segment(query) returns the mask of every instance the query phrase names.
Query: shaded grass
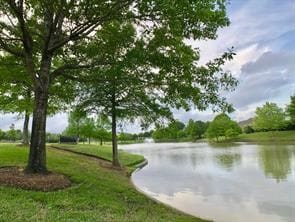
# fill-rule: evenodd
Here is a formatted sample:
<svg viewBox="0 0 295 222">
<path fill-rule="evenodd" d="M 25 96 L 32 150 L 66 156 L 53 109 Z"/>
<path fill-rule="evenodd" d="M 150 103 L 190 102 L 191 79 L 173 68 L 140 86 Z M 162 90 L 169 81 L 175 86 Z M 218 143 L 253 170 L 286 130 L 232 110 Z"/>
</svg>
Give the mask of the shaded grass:
<svg viewBox="0 0 295 222">
<path fill-rule="evenodd" d="M 47 155 L 48 161 L 48 168 L 53 171 L 67 175 L 74 183 L 73 187 L 60 191 L 46 193 L 30 191 L 0 186 L 0 221 L 26 222 L 27 221 L 57 221 L 61 222 L 70 221 L 119 221 L 117 222 L 142 221 L 154 222 L 163 221 L 202 221 L 202 220 L 186 215 L 153 201 L 136 191 L 130 182 L 130 180 L 119 171 L 115 171 L 100 167 L 95 160 L 77 155 L 60 151 L 48 149 Z M 15 165 L 23 167 L 25 166 L 28 153 L 28 149 L 5 144 L 0 146 L 0 166 L 8 166 Z"/>
</svg>

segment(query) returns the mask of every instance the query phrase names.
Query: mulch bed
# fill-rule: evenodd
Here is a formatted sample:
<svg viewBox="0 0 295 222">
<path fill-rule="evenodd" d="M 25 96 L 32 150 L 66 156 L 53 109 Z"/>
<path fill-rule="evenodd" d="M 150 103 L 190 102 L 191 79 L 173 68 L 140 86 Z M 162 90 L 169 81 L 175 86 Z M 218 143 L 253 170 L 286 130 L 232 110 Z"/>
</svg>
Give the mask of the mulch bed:
<svg viewBox="0 0 295 222">
<path fill-rule="evenodd" d="M 54 191 L 66 188 L 70 186 L 71 186 L 71 181 L 65 176 L 64 175 L 51 172 L 47 172 L 49 173 L 43 175 L 35 174 L 26 174 L 23 168 L 17 167 L 4 167 L 0 168 L 0 185 L 11 186 L 29 190 L 44 191 L 42 192 Z"/>
</svg>

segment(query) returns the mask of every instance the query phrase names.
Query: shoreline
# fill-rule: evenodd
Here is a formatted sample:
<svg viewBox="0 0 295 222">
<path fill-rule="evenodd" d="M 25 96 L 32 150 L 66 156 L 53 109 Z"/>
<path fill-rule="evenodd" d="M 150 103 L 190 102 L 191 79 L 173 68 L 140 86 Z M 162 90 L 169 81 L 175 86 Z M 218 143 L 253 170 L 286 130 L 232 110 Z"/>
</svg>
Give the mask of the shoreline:
<svg viewBox="0 0 295 222">
<path fill-rule="evenodd" d="M 136 191 L 150 199 L 158 204 L 163 205 L 181 214 L 185 214 L 197 218 L 195 219 L 199 219 L 210 222 L 212 221 L 212 222 L 214 221 L 208 218 L 202 218 L 198 216 L 184 211 L 172 206 L 169 204 L 161 201 L 150 195 L 149 194 L 138 187 L 137 187 L 132 179 L 132 174 L 137 172 L 138 171 L 139 171 L 148 164 L 148 163 L 143 166 L 139 168 L 138 168 L 131 173 L 130 180 L 131 184 Z"/>
</svg>

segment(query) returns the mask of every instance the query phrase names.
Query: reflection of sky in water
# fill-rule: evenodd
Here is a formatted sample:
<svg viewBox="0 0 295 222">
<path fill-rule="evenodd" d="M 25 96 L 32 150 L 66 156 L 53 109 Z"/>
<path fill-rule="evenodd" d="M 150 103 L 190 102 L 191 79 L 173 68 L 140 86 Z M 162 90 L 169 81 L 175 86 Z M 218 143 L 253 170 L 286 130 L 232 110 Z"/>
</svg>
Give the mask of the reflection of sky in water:
<svg viewBox="0 0 295 222">
<path fill-rule="evenodd" d="M 214 146 L 203 143 L 181 143 L 177 144 L 143 144 L 129 145 L 120 147 L 130 152 L 142 154 L 148 159 L 149 163 L 145 168 L 133 174 L 132 178 L 137 187 L 159 200 L 191 214 L 217 221 L 231 222 L 246 221 L 265 221 L 269 222 L 276 221 L 294 221 L 295 215 L 295 145 L 257 145 L 241 143 L 228 146 Z"/>
</svg>

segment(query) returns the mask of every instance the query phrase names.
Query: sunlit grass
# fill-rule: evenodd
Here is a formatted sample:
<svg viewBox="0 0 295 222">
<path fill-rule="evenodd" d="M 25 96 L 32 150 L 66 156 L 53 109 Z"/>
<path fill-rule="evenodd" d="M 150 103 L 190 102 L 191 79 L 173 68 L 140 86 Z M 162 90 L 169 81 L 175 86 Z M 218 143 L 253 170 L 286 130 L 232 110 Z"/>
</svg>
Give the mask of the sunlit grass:
<svg viewBox="0 0 295 222">
<path fill-rule="evenodd" d="M 119 221 L 117 222 L 142 221 L 154 222 L 163 221 L 202 221 L 202 220 L 183 214 L 161 204 L 156 203 L 145 196 L 137 192 L 128 178 L 120 172 L 100 167 L 97 161 L 74 154 L 48 149 L 47 153 L 49 170 L 65 174 L 72 180 L 75 186 L 61 191 L 45 193 L 41 192 L 27 191 L 19 189 L 0 186 L 0 222 L 4 221 L 23 222 L 28 221 L 32 222 L 43 221 L 55 222 L 80 221 Z M 28 149 L 10 144 L 0 145 L 0 166 L 25 166 L 27 159 Z"/>
</svg>

